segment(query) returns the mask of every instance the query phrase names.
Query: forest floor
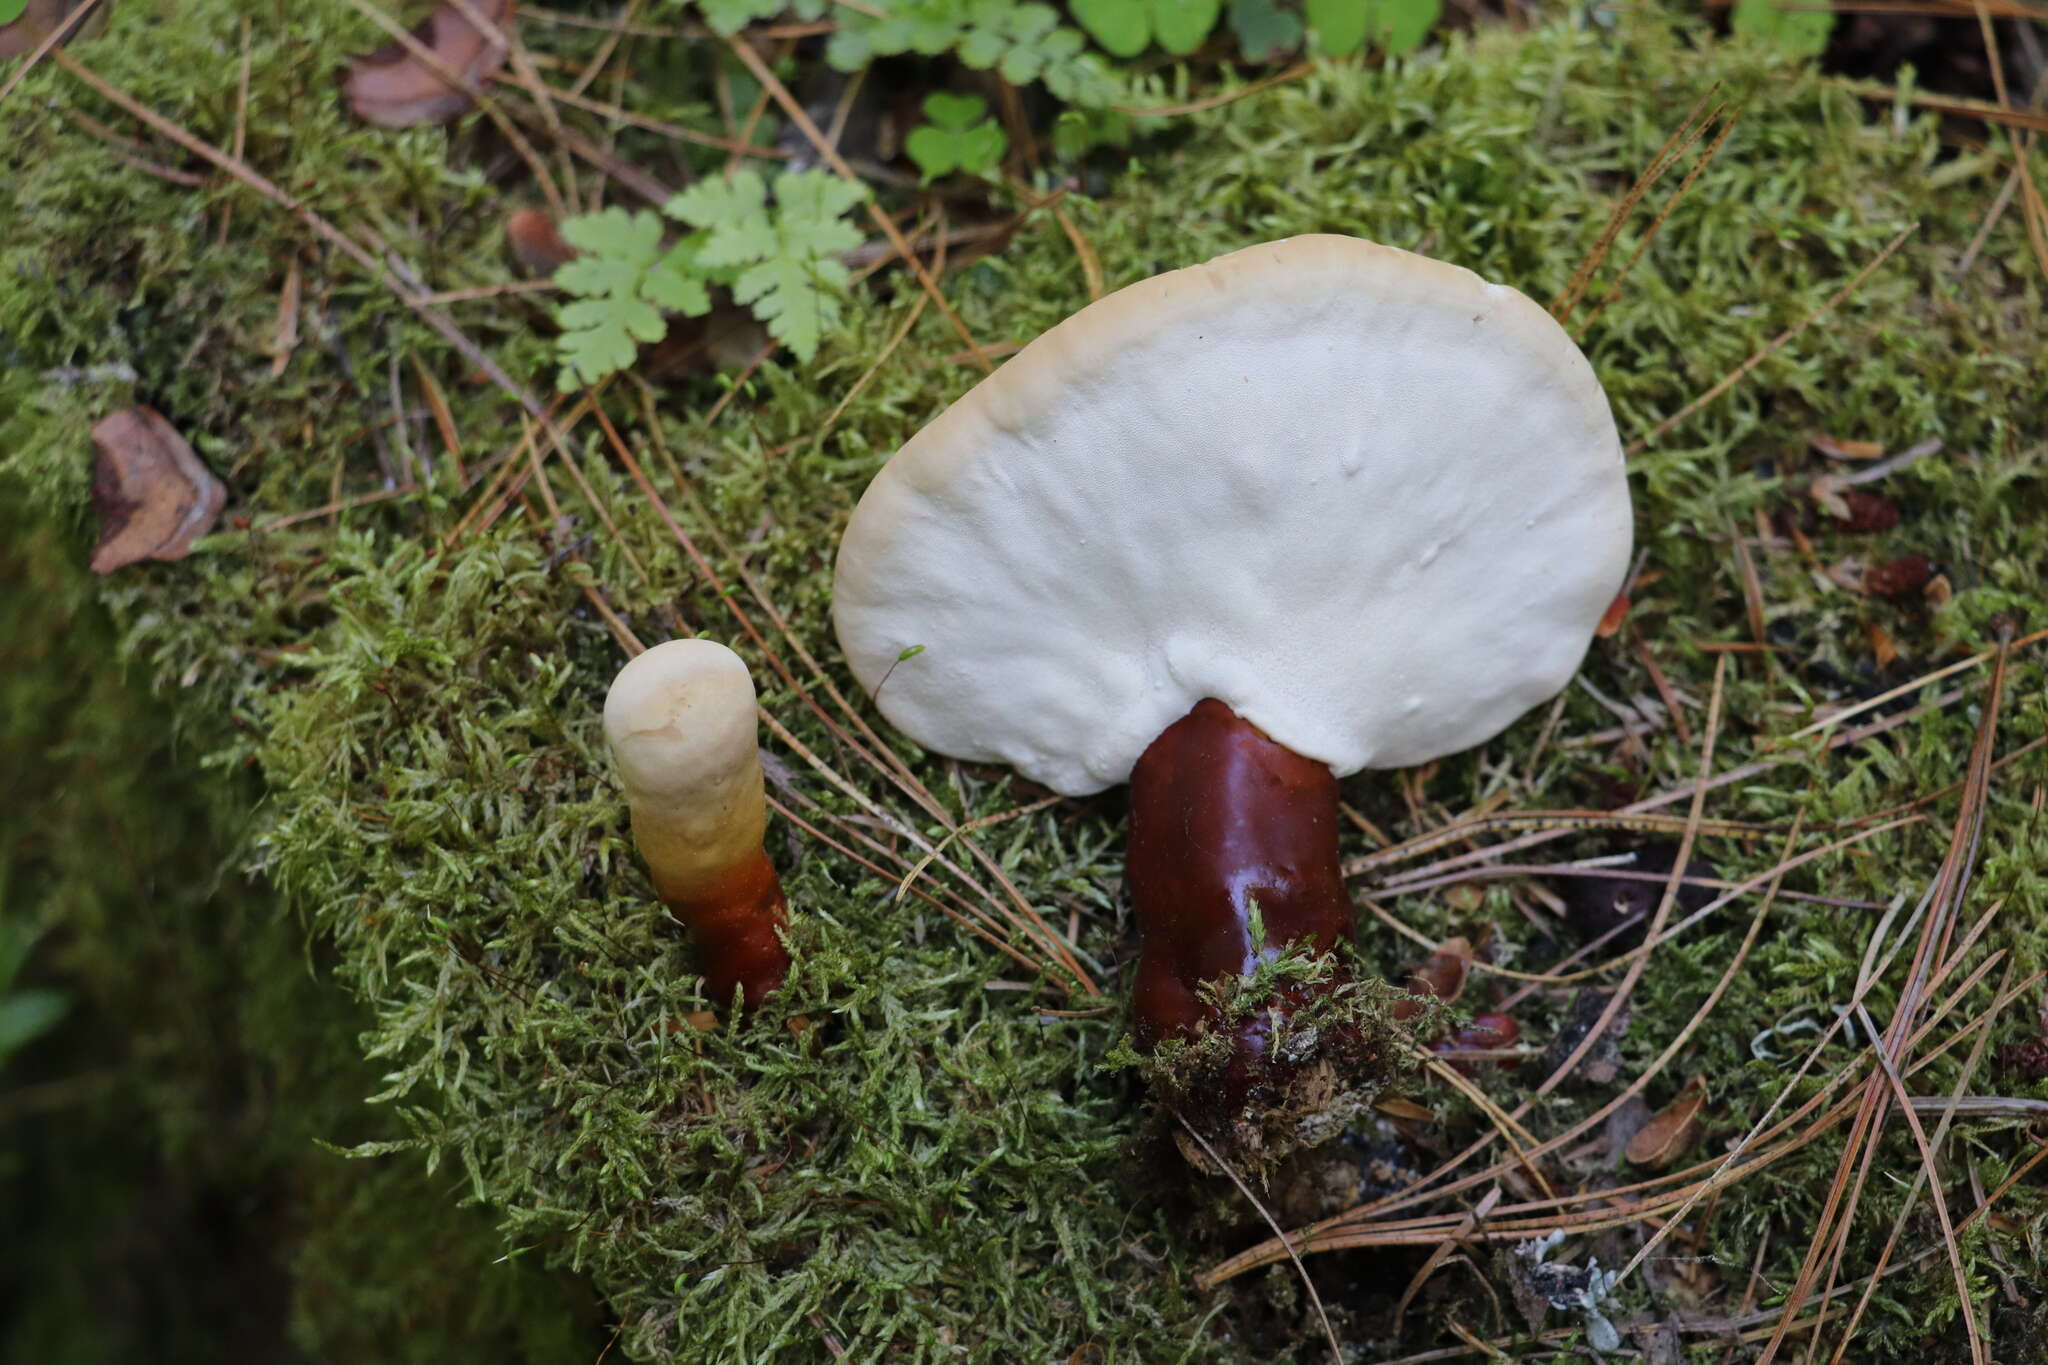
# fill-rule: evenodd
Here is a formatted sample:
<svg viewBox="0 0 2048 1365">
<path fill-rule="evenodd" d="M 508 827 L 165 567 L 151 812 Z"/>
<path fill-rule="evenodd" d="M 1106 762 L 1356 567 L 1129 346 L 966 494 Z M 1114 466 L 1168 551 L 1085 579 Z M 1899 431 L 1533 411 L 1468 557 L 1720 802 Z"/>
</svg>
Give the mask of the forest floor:
<svg viewBox="0 0 2048 1365">
<path fill-rule="evenodd" d="M 492 111 L 392 130 L 363 120 L 333 76 L 380 37 L 361 4 L 250 5 L 118 5 L 101 34 L 0 71 L 0 479 L 8 507 L 4 912 L 36 935 L 25 985 L 64 992 L 72 1011 L 0 1072 L 0 1221 L 37 1230 L 0 1251 L 1 1352 L 114 1359 L 167 1322 L 196 1359 L 251 1294 L 288 1307 L 258 1330 L 311 1358 L 963 1359 L 1792 1360 L 2028 1361 L 2042 1355 L 2044 1030 L 2048 569 L 2048 172 L 2018 75 L 2037 24 L 1983 25 L 2012 48 L 1934 95 L 1658 9 L 1439 28 L 1410 56 L 1082 66 L 1040 31 L 1013 83 L 945 53 L 879 55 L 834 85 L 816 51 L 869 21 L 792 16 L 732 35 L 581 10 L 526 12 Z M 1122 797 L 1056 801 L 1005 772 L 927 755 L 887 728 L 840 661 L 828 609 L 837 534 L 881 461 L 1005 356 L 1105 291 L 1245 245 L 1304 232 L 1346 232 L 1464 265 L 1552 307 L 1593 361 L 1627 446 L 1638 545 L 1626 616 L 1562 695 L 1471 754 L 1343 784 L 1364 968 L 1393 981 L 1456 939 L 1479 947 L 1454 1012 L 1510 1011 L 1521 1040 L 1476 1077 L 1433 1066 L 1343 1140 L 1345 1188 L 1251 1190 L 1186 1165 L 1119 1057 L 1135 933 L 1122 892 Z M 707 1030 L 694 950 L 654 899 L 631 845 L 598 714 L 611 676 L 638 647 L 696 632 L 730 643 L 755 670 L 797 969 L 770 1009 Z M 773 336 L 704 269 L 714 308 L 645 348 L 588 338 L 507 222 L 514 211 L 663 206 L 662 190 L 712 188 L 652 230 L 731 230 L 753 170 L 862 184 L 800 226 L 783 188 L 762 266 L 820 247 Z M 222 519 L 181 558 L 92 575 L 94 423 L 137 402 L 160 412 L 224 486 Z M 212 1301 L 179 1293 L 151 1223 L 213 1229 Z M 997 162 L 934 173 L 888 131 L 904 104 L 969 161 L 1004 127 Z M 623 215 L 582 239 L 593 259 L 631 258 Z M 639 285 L 590 292 L 620 319 Z M 1682 887 L 1614 875 L 1685 865 Z M 599 113 L 556 98 L 585 76 Z"/>
</svg>

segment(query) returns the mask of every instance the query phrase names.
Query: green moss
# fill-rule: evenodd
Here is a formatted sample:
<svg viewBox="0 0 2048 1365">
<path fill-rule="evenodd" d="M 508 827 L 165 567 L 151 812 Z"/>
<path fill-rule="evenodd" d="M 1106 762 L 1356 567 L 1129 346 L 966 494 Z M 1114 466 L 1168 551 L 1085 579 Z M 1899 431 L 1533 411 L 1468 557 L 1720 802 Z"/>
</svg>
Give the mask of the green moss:
<svg viewBox="0 0 2048 1365">
<path fill-rule="evenodd" d="M 526 1264 L 503 1265 L 486 1220 L 451 1209 L 447 1180 L 427 1178 L 415 1158 L 343 1164 L 316 1144 L 376 1130 L 361 1100 L 376 1073 L 355 1054 L 365 1013 L 308 969 L 328 957 L 261 887 L 237 874 L 257 787 L 247 776 L 203 781 L 193 762 L 221 737 L 217 721 L 149 697 L 111 656 L 117 635 L 96 601 L 80 539 L 17 515 L 18 482 L 0 476 L 0 776 L 0 914 L 28 916 L 46 932 L 35 962 L 74 1002 L 65 1024 L 0 1076 L 0 1298 L 10 1303 L 0 1358 L 60 1361 L 561 1359 L 602 1346 L 586 1291 Z"/>
<path fill-rule="evenodd" d="M 279 380 L 264 357 L 294 225 L 225 185 L 198 193 L 138 176 L 57 114 L 100 104 L 48 71 L 23 86 L 0 235 L 0 334 L 10 337 L 0 441 L 52 517 L 79 519 L 88 420 L 133 393 L 161 406 L 230 480 L 236 523 L 184 565 L 141 567 L 105 585 L 126 652 L 207 727 L 185 762 L 262 777 L 249 859 L 313 936 L 322 973 L 370 1010 L 361 1039 L 387 1119 L 365 1153 L 405 1148 L 492 1215 L 519 1256 L 587 1273 L 607 1298 L 626 1353 L 656 1359 L 971 1359 L 1242 1359 L 1316 1348 L 1285 1266 L 1202 1298 L 1187 1273 L 1265 1234 L 1254 1217 L 1198 1233 L 1184 1220 L 1186 1173 L 1132 1156 L 1141 1111 L 1135 1083 L 1102 1065 L 1125 1025 L 1084 999 L 1008 988 L 1019 967 L 921 902 L 778 820 L 771 838 L 798 916 L 798 969 L 760 1019 L 702 1034 L 675 1027 L 701 999 L 689 947 L 651 902 L 602 753 L 597 709 L 620 654 L 584 585 L 648 640 L 694 625 L 756 661 L 764 702 L 802 745 L 873 800 L 912 810 L 808 705 L 822 690 L 774 635 L 782 675 L 737 624 L 766 611 L 709 583 L 589 430 L 570 449 L 616 537 L 552 462 L 568 535 L 510 517 L 454 537 L 470 505 L 423 418 L 368 438 L 420 361 L 449 394 L 471 469 L 517 440 L 517 415 L 378 287 L 320 255 L 305 260 L 315 327 Z M 1494 34 L 1388 70 L 1336 68 L 1163 128 L 1102 197 L 1067 201 L 1113 286 L 1255 240 L 1306 231 L 1350 231 L 1459 262 L 1544 299 L 1563 285 L 1623 186 L 1716 79 L 1742 120 L 1585 341 L 1627 436 L 1644 432 L 1820 304 L 1907 223 L 1915 238 L 1844 305 L 1634 462 L 1641 543 L 1660 574 L 1632 613 L 1673 683 L 1704 698 L 1714 661 L 1698 644 L 1747 636 L 1730 530 L 1790 501 L 1810 430 L 1946 450 L 1889 478 L 1910 517 L 1876 539 L 1815 531 L 1822 558 L 1922 551 L 1948 565 L 1957 597 L 1938 612 L 1825 591 L 1792 552 L 1765 555 L 1767 624 L 1798 651 L 1730 673 L 1720 764 L 1746 762 L 1868 658 L 1863 625 L 1882 625 L 1906 653 L 1897 678 L 1979 643 L 1992 610 L 2041 611 L 2047 380 L 2041 283 L 2012 212 L 1967 273 L 1958 264 L 2003 175 L 1995 158 L 1947 157 L 1930 120 L 1880 118 L 1801 67 L 1711 45 L 1651 11 L 1603 31 Z M 975 378 L 945 322 L 927 314 L 828 430 L 828 419 L 914 305 L 884 290 L 804 369 L 767 365 L 710 427 L 708 384 L 657 394 L 655 431 L 627 385 L 606 406 L 725 582 L 743 565 L 844 692 L 826 612 L 832 537 L 880 460 Z M 344 124 L 312 59 L 358 27 L 338 5 L 255 13 L 253 102 L 251 160 L 353 229 L 371 225 L 438 287 L 491 276 L 499 198 L 474 172 L 474 132 L 382 134 Z M 1877 913 L 1789 904 L 1652 1104 L 1694 1070 L 1715 1078 L 1711 1137 L 1738 1133 L 1781 1082 L 1750 1039 L 1844 999 Z M 1586 741 L 1614 718 L 1574 688 L 1546 741 L 1538 718 L 1426 778 L 1424 815 L 1471 809 L 1501 789 L 1527 807 L 1575 807 L 1691 776 L 1697 751 L 1660 730 L 1638 756 Z M 1849 820 L 1956 780 L 1974 717 L 1955 706 L 1832 760 L 1805 755 L 1713 798 L 1711 815 L 1777 822 Z M 1112 800 L 1042 809 L 982 831 L 981 842 L 1030 904 L 1078 918 L 1080 954 L 1110 987 L 1134 940 L 1118 896 L 1119 810 Z M 168 56 L 136 3 L 83 56 L 216 144 L 233 137 L 232 81 L 189 87 L 239 48 L 231 5 L 193 4 Z M 948 298 L 983 342 L 1029 339 L 1087 298 L 1068 237 L 1035 217 L 1008 249 L 947 277 Z M 1788 1281 L 1840 1151 L 1825 1141 L 1718 1201 L 1705 1252 L 1735 1295 L 1767 1227 L 1771 1283 Z M 2013 764 L 1994 793 L 1976 909 L 2001 896 L 2016 970 L 2042 966 L 2038 754 Z M 1743 928 L 1726 917 L 1655 956 L 1637 993 L 1623 1060 L 1638 1067 L 1690 1020 Z M 1883 903 L 1932 875 L 1944 831 L 1928 822 L 1819 860 L 1791 886 Z M 1861 1339 L 1868 1359 L 1905 1359 L 1953 1328 L 1953 1289 L 1938 1255 L 1886 1284 Z M 1412 1260 L 1318 1258 L 1346 1340 L 1394 1355 L 1387 1313 Z M 841 841 L 876 832 L 857 803 L 791 747 L 769 741 L 790 772 L 781 794 Z M 538 383 L 545 349 L 523 303 L 499 298 L 458 317 L 513 373 Z M 888 739 L 959 819 L 1029 799 L 1003 776 L 934 760 Z M 1415 896 L 1388 907 L 1432 938 L 1493 918 L 1532 960 L 1543 946 L 1497 888 L 1476 908 Z M 372 490 L 419 460 L 435 471 L 423 493 L 270 531 L 265 520 Z M 1990 1188 L 2025 1146 L 1997 1124 L 1964 1124 L 1953 1152 Z M 1964 1248 L 1982 1288 L 2041 1270 L 2026 1242 L 1976 1233 Z M 1608 697 L 1651 691 L 1626 637 L 1595 647 L 1584 676 Z M 1903 1189 L 1873 1181 L 1852 1242 L 1852 1265 L 1870 1265 Z M 1362 776 L 1345 797 L 1384 829 L 1417 828 L 1388 778 Z M 2017 667 L 2006 733 L 2030 736 L 2047 720 L 2038 661 Z M 1538 1131 L 1556 1131 L 1607 1093 L 1574 1088 L 1538 1108 Z M 1398 1349 L 1433 1347 L 1447 1306 L 1422 1303 Z M 1614 1313 L 1663 1312 L 1672 1291 L 1634 1280 Z M 1769 848 L 1713 845 L 1731 876 L 1767 867 Z M 1426 1095 L 1460 1134 L 1477 1122 L 1454 1094 Z M 1392 974 L 1408 950 L 1372 929 L 1367 950 Z M 1542 1038 L 1562 1004 L 1537 998 L 1523 1026 Z M 134 382 L 41 376 L 123 364 Z M 1506 1332 L 1485 1310 L 1451 1303 L 1468 1326 Z M 232 203 L 226 251 L 205 249 Z"/>
</svg>

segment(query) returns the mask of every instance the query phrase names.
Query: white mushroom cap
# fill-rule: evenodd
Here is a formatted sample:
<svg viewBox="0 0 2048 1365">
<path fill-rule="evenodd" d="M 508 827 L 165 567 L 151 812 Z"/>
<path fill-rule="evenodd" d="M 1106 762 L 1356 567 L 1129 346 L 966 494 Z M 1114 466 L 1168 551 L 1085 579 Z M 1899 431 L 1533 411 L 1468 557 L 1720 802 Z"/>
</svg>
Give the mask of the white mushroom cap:
<svg viewBox="0 0 2048 1365">
<path fill-rule="evenodd" d="M 613 681 L 604 709 L 604 728 L 627 794 L 635 840 L 664 899 L 689 899 L 714 883 L 720 875 L 760 855 L 766 818 L 763 779 L 758 757 L 755 691 L 745 663 L 727 647 L 706 639 L 687 639 L 665 642 L 630 660 Z"/>
<path fill-rule="evenodd" d="M 1003 762 L 1063 794 L 1086 794 L 1123 781 L 1152 739 L 1204 697 L 1216 697 L 1281 744 L 1343 773 L 1413 764 L 1481 742 L 1566 685 L 1625 574 L 1632 529 L 1622 453 L 1609 407 L 1588 363 L 1555 320 L 1523 294 L 1447 264 L 1349 237 L 1317 234 L 1264 244 L 1140 282 L 1093 304 L 1041 336 L 911 439 L 876 476 L 852 516 L 836 560 L 835 625 L 853 671 L 892 723 L 927 748 L 966 759 Z"/>
</svg>

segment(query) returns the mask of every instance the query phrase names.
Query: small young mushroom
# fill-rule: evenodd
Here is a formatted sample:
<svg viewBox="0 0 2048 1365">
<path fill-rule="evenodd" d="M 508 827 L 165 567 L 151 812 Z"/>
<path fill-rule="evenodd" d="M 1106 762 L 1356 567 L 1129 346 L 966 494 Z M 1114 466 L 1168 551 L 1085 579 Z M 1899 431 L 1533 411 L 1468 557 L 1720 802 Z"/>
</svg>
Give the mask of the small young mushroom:
<svg viewBox="0 0 2048 1365">
<path fill-rule="evenodd" d="M 755 1006 L 784 980 L 790 959 L 778 931 L 786 925 L 787 909 L 779 879 L 762 846 L 767 811 L 758 753 L 755 693 L 747 667 L 731 650 L 710 640 L 688 639 L 665 642 L 630 660 L 613 681 L 604 709 L 604 728 L 628 798 L 634 837 L 662 902 L 690 930 L 703 959 L 708 990 L 715 1003 L 727 1005 L 738 988 L 745 1008 Z"/>
<path fill-rule="evenodd" d="M 1264 244 L 1143 281 L 1094 303 L 1041 336 L 913 437 L 878 473 L 852 515 L 836 561 L 834 624 L 853 671 L 890 722 L 929 749 L 964 759 L 1006 763 L 1061 794 L 1085 795 L 1128 780 L 1132 786 L 1128 884 L 1142 941 L 1134 996 L 1141 1042 L 1236 1028 L 1233 1086 L 1292 1066 L 1266 1054 L 1274 1008 L 1230 1026 L 1205 987 L 1304 941 L 1325 951 L 1352 937 L 1354 914 L 1339 867 L 1337 778 L 1363 769 L 1411 766 L 1482 742 L 1566 685 L 1624 580 L 1632 532 L 1622 452 L 1606 399 L 1585 358 L 1541 306 L 1463 269 L 1357 239 L 1322 234 Z"/>
</svg>

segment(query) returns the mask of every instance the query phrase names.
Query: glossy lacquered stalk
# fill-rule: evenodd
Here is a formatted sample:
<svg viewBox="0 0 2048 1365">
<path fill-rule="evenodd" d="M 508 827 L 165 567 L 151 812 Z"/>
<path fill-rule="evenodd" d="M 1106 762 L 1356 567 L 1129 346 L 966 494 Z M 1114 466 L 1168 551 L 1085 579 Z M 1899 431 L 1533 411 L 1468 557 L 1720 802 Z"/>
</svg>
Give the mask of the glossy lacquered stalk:
<svg viewBox="0 0 2048 1365">
<path fill-rule="evenodd" d="M 1231 1024 L 1201 996 L 1201 986 L 1240 976 L 1299 941 L 1325 952 L 1352 938 L 1353 914 L 1338 861 L 1338 783 L 1328 766 L 1280 746 L 1217 699 L 1204 699 L 1151 743 L 1133 770 L 1127 881 L 1142 941 L 1134 997 L 1137 1032 L 1144 1045 L 1229 1027 L 1233 1032 L 1232 1077 L 1240 1083 L 1254 1077 L 1272 1031 L 1266 1011 Z M 1304 998 L 1297 986 L 1271 1003 L 1291 1012 Z"/>
<path fill-rule="evenodd" d="M 673 894 L 656 876 L 656 889 L 666 907 L 691 934 L 701 953 L 708 996 L 720 1005 L 731 1001 L 735 985 L 744 989 L 744 1006 L 755 1006 L 782 983 L 791 962 L 779 932 L 787 926 L 787 904 L 776 871 L 764 852 L 757 849 L 751 857 L 692 886 L 688 894 Z"/>
</svg>

